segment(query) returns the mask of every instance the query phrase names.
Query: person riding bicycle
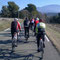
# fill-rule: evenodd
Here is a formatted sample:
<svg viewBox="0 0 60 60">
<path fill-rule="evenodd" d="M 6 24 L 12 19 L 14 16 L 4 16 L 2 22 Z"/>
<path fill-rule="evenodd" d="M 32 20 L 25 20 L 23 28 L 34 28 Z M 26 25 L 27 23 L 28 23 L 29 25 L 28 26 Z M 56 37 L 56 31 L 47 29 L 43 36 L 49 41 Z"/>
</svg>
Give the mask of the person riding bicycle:
<svg viewBox="0 0 60 60">
<path fill-rule="evenodd" d="M 33 17 L 30 21 L 30 27 L 32 31 L 32 27 L 34 27 L 34 23 L 35 21 Z"/>
<path fill-rule="evenodd" d="M 28 38 L 29 36 L 29 23 L 30 23 L 27 17 L 26 19 L 25 17 L 24 24 L 25 36 L 26 38 L 26 33 L 28 33 Z"/>
<path fill-rule="evenodd" d="M 45 42 L 45 30 L 46 26 L 43 20 L 44 19 L 40 19 L 38 25 L 37 23 L 36 29 L 37 37 L 36 35 L 37 41 L 38 53 L 40 50 L 39 48 L 40 42 L 39 43 L 40 39 L 41 37 L 43 41 L 43 47 L 45 47 L 44 40 Z"/>
<path fill-rule="evenodd" d="M 34 26 L 34 30 L 35 34 L 34 34 L 36 37 L 36 26 L 39 22 L 39 18 L 35 18 Z"/>
<path fill-rule="evenodd" d="M 19 23 L 17 18 L 14 18 L 14 21 L 12 21 L 11 26 L 11 31 L 12 38 L 13 40 L 15 34 L 16 36 L 20 30 L 21 32 L 21 28 L 20 23 Z M 17 35 L 15 38 L 17 39 Z"/>
</svg>

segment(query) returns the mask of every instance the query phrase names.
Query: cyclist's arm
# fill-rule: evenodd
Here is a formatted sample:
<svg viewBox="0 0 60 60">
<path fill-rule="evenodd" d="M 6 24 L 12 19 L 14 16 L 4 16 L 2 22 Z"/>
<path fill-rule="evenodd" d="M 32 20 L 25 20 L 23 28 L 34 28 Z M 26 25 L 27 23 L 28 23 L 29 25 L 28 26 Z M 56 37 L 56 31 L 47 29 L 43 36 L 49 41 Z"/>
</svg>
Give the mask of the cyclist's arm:
<svg viewBox="0 0 60 60">
<path fill-rule="evenodd" d="M 21 26 L 19 22 L 18 21 L 18 26 L 19 30 L 21 30 Z"/>
</svg>

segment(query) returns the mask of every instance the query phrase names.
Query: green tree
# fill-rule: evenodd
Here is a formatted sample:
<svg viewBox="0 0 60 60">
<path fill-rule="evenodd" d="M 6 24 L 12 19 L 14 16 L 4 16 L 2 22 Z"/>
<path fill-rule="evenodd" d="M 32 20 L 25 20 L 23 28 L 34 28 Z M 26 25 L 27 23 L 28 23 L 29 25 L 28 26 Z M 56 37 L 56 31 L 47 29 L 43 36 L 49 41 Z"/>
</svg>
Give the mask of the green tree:
<svg viewBox="0 0 60 60">
<path fill-rule="evenodd" d="M 17 5 L 13 2 L 8 2 L 8 8 L 11 14 L 10 16 L 12 17 L 16 17 L 17 13 L 19 9 L 18 5 Z"/>
<path fill-rule="evenodd" d="M 27 10 L 31 13 L 32 11 L 36 11 L 36 6 L 33 4 L 28 4 L 28 7 L 24 8 Z"/>
<path fill-rule="evenodd" d="M 30 14 L 29 15 L 29 19 L 34 18 L 38 15 L 38 12 L 35 5 L 33 4 L 28 4 L 28 6 L 24 9 L 27 10 L 28 10 Z"/>
<path fill-rule="evenodd" d="M 9 17 L 10 15 L 10 13 L 7 7 L 8 6 L 3 6 L 1 12 L 2 17 Z"/>
<path fill-rule="evenodd" d="M 19 17 L 22 18 L 29 17 L 29 12 L 26 10 L 21 10 L 19 14 Z"/>
</svg>

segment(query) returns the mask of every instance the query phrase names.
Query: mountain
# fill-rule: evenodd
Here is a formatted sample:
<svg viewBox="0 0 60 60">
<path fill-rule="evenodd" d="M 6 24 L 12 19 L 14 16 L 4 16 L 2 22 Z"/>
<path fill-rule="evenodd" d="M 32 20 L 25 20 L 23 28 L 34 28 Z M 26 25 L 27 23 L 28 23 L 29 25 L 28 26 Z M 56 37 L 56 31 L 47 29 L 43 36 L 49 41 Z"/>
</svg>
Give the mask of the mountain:
<svg viewBox="0 0 60 60">
<path fill-rule="evenodd" d="M 60 11 L 60 5 L 48 5 L 41 7 L 37 7 L 37 10 L 42 13 L 59 13 Z"/>
</svg>

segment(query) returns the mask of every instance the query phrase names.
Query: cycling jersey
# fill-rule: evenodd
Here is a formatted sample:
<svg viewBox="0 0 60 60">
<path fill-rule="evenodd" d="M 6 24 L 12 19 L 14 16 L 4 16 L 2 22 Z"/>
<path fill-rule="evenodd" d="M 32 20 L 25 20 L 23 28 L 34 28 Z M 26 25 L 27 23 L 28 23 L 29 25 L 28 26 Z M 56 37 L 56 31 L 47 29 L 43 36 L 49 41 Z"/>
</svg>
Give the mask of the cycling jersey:
<svg viewBox="0 0 60 60">
<path fill-rule="evenodd" d="M 37 24 L 36 29 L 36 33 L 38 33 L 39 28 L 40 30 L 40 31 L 45 29 L 46 27 L 45 23 L 41 22 Z"/>
<path fill-rule="evenodd" d="M 35 23 L 35 27 L 39 22 L 39 20 L 36 20 Z"/>
<path fill-rule="evenodd" d="M 11 31 L 12 33 L 17 32 L 18 32 L 18 29 L 21 30 L 21 27 L 19 22 L 17 21 L 12 21 L 11 26 Z"/>
<path fill-rule="evenodd" d="M 24 23 L 24 27 L 29 27 L 29 20 L 25 20 Z"/>
</svg>

